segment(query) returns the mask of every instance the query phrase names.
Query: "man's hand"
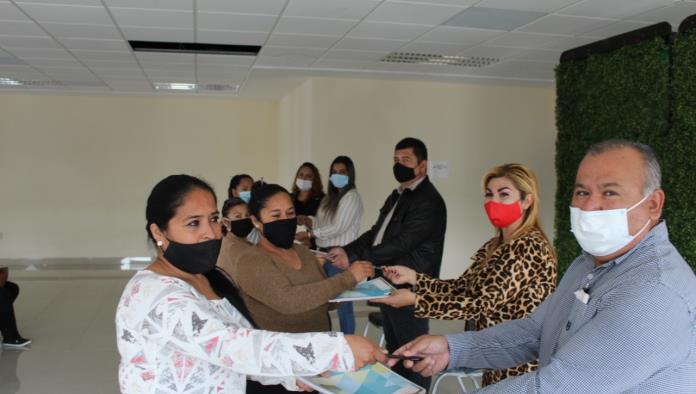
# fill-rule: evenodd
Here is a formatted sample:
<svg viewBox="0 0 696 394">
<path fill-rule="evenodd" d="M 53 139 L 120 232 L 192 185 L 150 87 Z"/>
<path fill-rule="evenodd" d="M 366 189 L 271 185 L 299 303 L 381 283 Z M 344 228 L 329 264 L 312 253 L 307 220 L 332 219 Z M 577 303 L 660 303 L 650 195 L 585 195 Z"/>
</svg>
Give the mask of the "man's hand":
<svg viewBox="0 0 696 394">
<path fill-rule="evenodd" d="M 336 267 L 344 270 L 348 268 L 350 264 L 348 257 L 344 249 L 340 247 L 336 247 L 329 250 L 327 254 L 327 259 L 332 262 L 332 264 Z"/>
<path fill-rule="evenodd" d="M 346 335 L 344 336 L 350 347 L 355 359 L 355 369 L 357 370 L 368 364 L 373 364 L 377 362 L 387 363 L 388 359 L 382 349 L 368 339 L 364 337 L 352 335 Z"/>
<path fill-rule="evenodd" d="M 374 268 L 370 262 L 364 261 L 357 261 L 350 265 L 349 269 L 357 283 L 359 283 L 365 280 L 374 276 Z"/>
<path fill-rule="evenodd" d="M 417 362 L 406 360 L 403 362 L 405 367 L 411 369 L 415 372 L 419 373 L 425 377 L 429 377 L 434 375 L 447 368 L 450 360 L 450 356 L 447 339 L 443 336 L 424 335 L 419 337 L 413 341 L 408 343 L 395 351 L 394 354 L 398 355 L 422 357 L 422 360 Z M 387 365 L 391 367 L 397 364 L 399 360 L 391 358 Z"/>
<path fill-rule="evenodd" d="M 390 294 L 390 296 L 384 298 L 372 299 L 371 302 L 376 303 L 380 303 L 388 305 L 395 308 L 399 308 L 410 305 L 415 305 L 416 299 L 416 295 L 411 291 L 407 289 L 397 289 Z"/>
</svg>

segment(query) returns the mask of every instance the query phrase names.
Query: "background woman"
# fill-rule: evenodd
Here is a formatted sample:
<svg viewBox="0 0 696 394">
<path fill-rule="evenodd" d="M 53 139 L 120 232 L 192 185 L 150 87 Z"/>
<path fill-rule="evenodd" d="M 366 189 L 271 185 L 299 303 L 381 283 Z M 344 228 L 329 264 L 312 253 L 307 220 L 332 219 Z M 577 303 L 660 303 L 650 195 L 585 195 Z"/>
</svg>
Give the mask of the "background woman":
<svg viewBox="0 0 696 394">
<path fill-rule="evenodd" d="M 239 174 L 232 177 L 230 181 L 228 188 L 228 199 L 233 197 L 240 198 L 247 203 L 249 202 L 251 190 L 254 183 L 253 179 L 250 175 L 246 174 Z"/>
<path fill-rule="evenodd" d="M 429 277 L 402 266 L 385 267 L 385 275 L 396 284 L 412 284 L 415 288 L 415 293 L 402 288 L 388 298 L 374 301 L 398 307 L 414 304 L 416 316 L 439 319 L 456 320 L 468 320 L 467 329 L 480 330 L 508 320 L 523 318 L 532 312 L 555 288 L 557 263 L 552 247 L 539 223 L 539 191 L 537 179 L 532 171 L 520 164 L 506 164 L 490 170 L 483 178 L 485 197 L 484 209 L 496 230 L 496 235 L 482 246 L 472 258 L 473 264 L 459 278 L 446 280 Z M 511 369 L 484 372 L 483 385 L 490 385 L 509 376 L 517 376 L 536 369 L 536 363 L 529 363 Z"/>
<path fill-rule="evenodd" d="M 330 174 L 327 194 L 322 201 L 315 217 L 299 217 L 300 222 L 306 225 L 309 231 L 305 233 L 298 233 L 296 239 L 303 241 L 314 239 L 319 250 L 326 252 L 336 246 L 343 246 L 355 240 L 359 234 L 361 220 L 363 213 L 363 204 L 355 185 L 355 168 L 352 160 L 346 156 L 338 156 L 333 161 L 330 167 Z M 355 332 L 355 318 L 351 302 L 341 302 L 338 307 L 338 312 L 340 328 L 343 333 L 351 334 Z M 325 262 L 324 268 L 330 277 L 344 272 L 329 262 Z"/>
<path fill-rule="evenodd" d="M 215 195 L 211 187 L 199 179 L 185 175 L 166 177 L 154 187 L 148 199 L 146 213 L 148 234 L 158 247 L 158 254 L 154 262 L 145 269 L 136 273 L 126 286 L 117 308 L 116 319 L 117 342 L 121 360 L 119 371 L 120 390 L 125 393 L 187 392 L 193 387 L 202 392 L 244 393 L 246 376 L 267 383 L 280 383 L 294 388 L 294 379 L 282 378 L 296 374 L 318 374 L 328 369 L 344 371 L 376 359 L 387 361 L 375 346 L 363 338 L 330 333 L 284 334 L 251 329 L 248 321 L 228 302 L 218 297 L 203 274 L 214 268 L 220 245 L 220 227 Z M 306 348 L 315 349 L 310 354 Z"/>
<path fill-rule="evenodd" d="M 278 185 L 270 184 L 253 191 L 249 207 L 252 220 L 260 235 L 259 245 L 246 249 L 238 261 L 235 279 L 243 293 L 244 299 L 256 323 L 263 329 L 293 332 L 324 331 L 330 330 L 330 323 L 328 315 L 329 305 L 328 301 L 344 291 L 352 288 L 359 282 L 373 275 L 373 268 L 369 262 L 356 262 L 344 273 L 327 279 L 314 256 L 306 247 L 294 243 L 297 222 L 292 202 L 286 190 Z"/>
<path fill-rule="evenodd" d="M 298 169 L 295 178 L 295 182 L 292 188 L 292 201 L 297 215 L 312 216 L 316 214 L 319 205 L 325 194 L 323 190 L 323 186 L 319 172 L 316 166 L 309 162 L 304 162 Z"/>
</svg>

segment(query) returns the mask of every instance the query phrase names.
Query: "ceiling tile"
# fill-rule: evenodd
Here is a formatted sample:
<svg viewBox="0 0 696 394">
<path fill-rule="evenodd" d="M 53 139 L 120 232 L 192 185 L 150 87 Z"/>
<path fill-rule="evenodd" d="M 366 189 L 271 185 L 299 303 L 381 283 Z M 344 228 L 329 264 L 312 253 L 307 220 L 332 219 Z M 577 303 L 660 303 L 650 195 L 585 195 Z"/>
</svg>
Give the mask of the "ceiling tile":
<svg viewBox="0 0 696 394">
<path fill-rule="evenodd" d="M 277 16 L 261 15 L 236 14 L 197 12 L 197 29 L 204 29 L 230 30 L 237 31 L 256 31 L 269 32 L 274 26 Z"/>
<path fill-rule="evenodd" d="M 562 50 L 565 50 L 574 48 L 588 44 L 597 41 L 597 38 L 587 37 L 567 37 L 559 40 L 550 42 L 546 44 L 539 46 L 539 49 Z"/>
<path fill-rule="evenodd" d="M 478 46 L 473 48 L 468 49 L 459 54 L 460 56 L 469 57 L 483 57 L 503 59 L 517 56 L 521 53 L 525 52 L 525 49 L 504 47 L 486 46 Z"/>
<path fill-rule="evenodd" d="M 16 79 L 38 79 L 40 78 L 49 79 L 48 77 L 38 71 L 33 67 L 29 66 L 13 65 L 6 65 L 0 64 L 0 75 L 11 78 Z"/>
<path fill-rule="evenodd" d="M 471 46 L 443 43 L 439 43 L 418 41 L 414 41 L 398 49 L 401 52 L 426 53 L 427 54 L 456 55 L 461 52 L 470 47 Z"/>
<path fill-rule="evenodd" d="M 25 59 L 37 58 L 54 59 L 74 59 L 74 57 L 68 52 L 61 48 L 52 49 L 46 48 L 45 49 L 35 48 L 27 47 L 29 48 L 14 48 L 10 49 L 4 48 L 9 52 L 20 58 Z"/>
<path fill-rule="evenodd" d="M 556 11 L 578 2 L 582 0 L 523 0 L 525 1 L 517 0 L 484 0 L 477 4 L 477 6 L 482 7 L 505 9 L 517 10 L 532 11 L 548 13 Z"/>
<path fill-rule="evenodd" d="M 66 59 L 39 58 L 29 58 L 25 60 L 27 64 L 38 67 L 67 67 L 78 68 L 84 66 L 76 60 Z"/>
<path fill-rule="evenodd" d="M 300 34 L 336 36 L 344 36 L 350 29 L 356 25 L 356 21 L 341 19 L 309 18 L 294 17 L 282 17 L 279 21 L 275 28 L 274 33 L 289 34 Z"/>
<path fill-rule="evenodd" d="M 308 47 L 309 48 L 329 48 L 340 39 L 340 37 L 330 36 L 304 35 L 276 34 L 272 34 L 270 39 L 267 44 L 274 46 Z"/>
<path fill-rule="evenodd" d="M 386 0 L 389 1 L 393 1 L 407 3 L 423 3 L 444 5 L 448 5 L 466 7 L 474 5 L 480 2 L 480 0 Z"/>
<path fill-rule="evenodd" d="M 153 9 L 178 10 L 193 11 L 193 0 L 104 0 L 108 7 L 134 8 Z M 198 0 L 199 4 L 202 0 Z"/>
<path fill-rule="evenodd" d="M 498 46 L 531 49 L 542 48 L 552 44 L 564 38 L 563 36 L 547 35 L 543 34 L 516 32 L 511 32 L 487 42 L 486 44 L 492 46 Z"/>
<path fill-rule="evenodd" d="M 433 27 L 430 25 L 424 25 L 404 24 L 379 22 L 363 21 L 348 33 L 348 37 L 369 38 L 376 38 L 402 40 L 412 40 L 420 36 Z"/>
<path fill-rule="evenodd" d="M 324 49 L 310 48 L 287 47 L 277 46 L 266 46 L 261 50 L 260 55 L 263 56 L 298 56 L 320 57 L 325 51 Z"/>
<path fill-rule="evenodd" d="M 354 70 L 360 70 L 373 63 L 370 62 L 345 60 L 330 59 L 321 58 L 311 66 L 314 69 L 331 69 Z"/>
<path fill-rule="evenodd" d="M 354 50 L 375 51 L 386 51 L 388 52 L 397 50 L 408 42 L 407 41 L 376 39 L 352 38 L 347 37 L 338 42 L 334 47 L 336 49 Z"/>
<path fill-rule="evenodd" d="M 675 0 L 613 0 L 609 1 L 603 0 L 586 0 L 561 11 L 560 14 L 582 16 L 596 17 L 617 18 L 621 19 L 636 15 L 665 6 L 673 4 Z"/>
<path fill-rule="evenodd" d="M 524 51 L 521 55 L 513 57 L 518 60 L 526 60 L 540 62 L 548 62 L 556 64 L 559 63 L 562 51 L 558 50 L 527 50 L 529 51 Z"/>
<path fill-rule="evenodd" d="M 472 7 L 467 9 L 447 20 L 445 24 L 450 26 L 467 27 L 485 29 L 503 30 L 510 31 L 525 25 L 547 14 L 543 13 L 530 11 L 508 10 L 492 8 L 476 7 Z"/>
<path fill-rule="evenodd" d="M 101 0 L 19 0 L 15 3 L 38 3 L 51 4 L 72 5 L 95 6 L 101 7 L 102 5 Z"/>
<path fill-rule="evenodd" d="M 137 69 L 140 67 L 134 59 L 130 61 L 119 61 L 97 60 L 92 60 L 89 59 L 82 62 L 91 69 L 94 68 L 116 68 Z"/>
<path fill-rule="evenodd" d="M 474 29 L 443 26 L 439 26 L 419 38 L 419 41 L 425 41 L 466 45 L 474 45 L 493 38 L 505 33 L 504 31 L 494 30 Z"/>
<path fill-rule="evenodd" d="M 44 23 L 41 25 L 54 36 L 64 38 L 78 38 L 101 39 L 122 39 L 122 36 L 113 24 L 105 25 L 92 25 L 70 24 Z"/>
<path fill-rule="evenodd" d="M 510 61 L 482 68 L 479 74 L 484 75 L 495 75 L 504 77 L 524 79 L 537 79 L 553 81 L 554 79 L 554 65 L 550 63 L 545 63 L 522 61 L 518 61 Z"/>
<path fill-rule="evenodd" d="M 6 52 L 2 51 L 1 53 L 0 51 L 0 68 L 4 65 L 26 65 L 26 63 L 22 60 Z"/>
<path fill-rule="evenodd" d="M 124 26 L 121 28 L 127 40 L 177 42 L 193 42 L 194 38 L 193 29 L 178 29 L 156 28 L 135 27 L 129 26 Z"/>
<path fill-rule="evenodd" d="M 193 11 L 169 11 L 150 9 L 124 8 L 111 8 L 111 12 L 115 20 L 121 26 L 127 26 L 168 28 L 187 29 L 193 29 Z"/>
<path fill-rule="evenodd" d="M 90 67 L 91 70 L 99 75 L 104 78 L 117 79 L 133 79 L 144 78 L 143 72 L 140 68 L 132 67 L 134 68 L 128 67 L 115 68 L 113 67 Z"/>
<path fill-rule="evenodd" d="M 318 59 L 314 57 L 295 55 L 289 56 L 260 56 L 254 66 L 258 66 L 287 67 L 308 67 Z"/>
<path fill-rule="evenodd" d="M 612 19 L 589 18 L 557 15 L 549 15 L 525 26 L 519 29 L 519 31 L 550 34 L 575 35 L 581 35 L 586 32 L 594 30 L 608 25 L 616 21 Z"/>
<path fill-rule="evenodd" d="M 46 36 L 45 32 L 33 22 L 9 21 L 2 21 L 0 24 L 0 34 L 5 35 L 21 35 L 42 36 Z"/>
<path fill-rule="evenodd" d="M 134 60 L 133 51 L 98 51 L 78 50 L 72 51 L 73 55 L 82 61 L 89 60 L 118 61 L 129 61 Z"/>
<path fill-rule="evenodd" d="M 126 51 L 131 50 L 130 46 L 124 41 L 120 40 L 86 39 L 78 38 L 60 38 L 59 41 L 66 47 L 71 50 L 103 50 Z"/>
<path fill-rule="evenodd" d="M 135 55 L 140 62 L 144 65 L 149 63 L 162 64 L 171 64 L 173 63 L 188 64 L 192 66 L 195 62 L 195 56 L 197 56 L 193 54 L 181 53 L 160 53 L 140 52 L 136 52 Z"/>
<path fill-rule="evenodd" d="M 236 56 L 214 55 L 200 55 L 196 55 L 197 63 L 200 65 L 198 66 L 207 64 L 212 65 L 218 65 L 241 66 L 250 66 L 254 61 L 257 58 L 253 56 Z"/>
<path fill-rule="evenodd" d="M 168 72 L 168 71 L 175 72 L 188 72 L 194 68 L 194 65 L 190 63 L 141 63 L 142 69 L 147 72 L 157 71 Z"/>
<path fill-rule="evenodd" d="M 83 23 L 109 25 L 113 23 L 106 11 L 103 7 L 87 6 L 79 6 L 56 4 L 19 3 L 19 6 L 34 19 L 41 23 Z"/>
<path fill-rule="evenodd" d="M 62 49 L 59 43 L 50 37 L 46 36 L 45 37 L 35 36 L 12 36 L 0 35 L 0 47 L 12 48 L 13 47 L 24 47 L 36 49 Z"/>
<path fill-rule="evenodd" d="M 30 21 L 14 4 L 4 1 L 0 1 L 0 20 L 7 20 L 26 21 Z"/>
<path fill-rule="evenodd" d="M 601 38 L 606 38 L 611 37 L 644 27 L 653 23 L 649 22 L 627 21 L 620 21 L 601 28 L 597 29 L 584 33 L 583 36 Z"/>
<path fill-rule="evenodd" d="M 414 3 L 398 3 L 384 2 L 365 19 L 370 21 L 404 23 L 439 25 L 462 11 L 465 7 L 446 6 Z"/>
<path fill-rule="evenodd" d="M 222 12 L 233 13 L 256 14 L 279 15 L 286 3 L 286 0 L 265 0 L 261 1 L 257 0 L 236 0 L 232 1 L 228 0 L 197 0 L 197 5 L 198 11 L 209 12 Z"/>
<path fill-rule="evenodd" d="M 228 44 L 235 45 L 263 45 L 266 41 L 269 34 L 265 32 L 251 32 L 222 30 L 211 30 L 199 29 L 197 32 L 197 37 L 196 41 L 200 43 Z"/>
<path fill-rule="evenodd" d="M 373 61 L 377 61 L 390 53 L 389 51 L 363 51 L 349 50 L 333 49 L 328 51 L 322 56 L 322 60 L 338 60 L 354 62 L 358 61 L 360 62 Z"/>
<path fill-rule="evenodd" d="M 648 12 L 629 18 L 629 19 L 633 20 L 657 23 L 663 21 L 668 21 L 672 26 L 675 31 L 685 18 L 696 13 L 696 2 L 679 2 L 667 7 Z"/>
<path fill-rule="evenodd" d="M 248 66 L 240 67 L 242 66 L 227 66 L 213 65 L 199 64 L 196 69 L 200 76 L 201 74 L 210 75 L 244 75 L 249 72 L 251 68 Z"/>
<path fill-rule="evenodd" d="M 284 13 L 285 16 L 316 17 L 325 18 L 348 19 L 358 20 L 363 18 L 371 12 L 381 2 L 374 0 L 291 0 L 288 5 Z"/>
</svg>

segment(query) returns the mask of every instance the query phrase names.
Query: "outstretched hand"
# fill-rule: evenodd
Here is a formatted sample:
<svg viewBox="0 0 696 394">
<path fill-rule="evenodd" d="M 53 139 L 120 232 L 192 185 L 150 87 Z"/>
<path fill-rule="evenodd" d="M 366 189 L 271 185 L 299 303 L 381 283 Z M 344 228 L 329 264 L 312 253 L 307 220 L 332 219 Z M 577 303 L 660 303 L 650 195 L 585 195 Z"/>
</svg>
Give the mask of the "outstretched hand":
<svg viewBox="0 0 696 394">
<path fill-rule="evenodd" d="M 403 363 L 405 367 L 426 377 L 432 376 L 447 368 L 450 360 L 450 354 L 447 339 L 443 336 L 425 335 L 419 337 L 396 350 L 393 354 L 411 357 L 415 356 L 423 359 L 419 361 L 404 360 Z M 399 359 L 390 359 L 387 365 L 392 367 L 398 363 Z"/>
<path fill-rule="evenodd" d="M 352 335 L 344 335 L 346 340 L 353 353 L 355 361 L 355 369 L 357 370 L 368 364 L 373 364 L 377 362 L 387 363 L 388 359 L 385 353 L 375 343 L 364 337 Z"/>
</svg>

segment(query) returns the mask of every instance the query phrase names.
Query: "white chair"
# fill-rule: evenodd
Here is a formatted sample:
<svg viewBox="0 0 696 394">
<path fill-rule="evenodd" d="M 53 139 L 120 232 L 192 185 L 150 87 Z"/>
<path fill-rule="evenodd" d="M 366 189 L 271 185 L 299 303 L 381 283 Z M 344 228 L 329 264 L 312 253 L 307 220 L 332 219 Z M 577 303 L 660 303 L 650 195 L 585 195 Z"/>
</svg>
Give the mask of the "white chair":
<svg viewBox="0 0 696 394">
<path fill-rule="evenodd" d="M 442 372 L 436 377 L 431 386 L 431 390 L 429 392 L 432 394 L 436 394 L 439 385 L 445 378 L 450 377 L 454 377 L 456 378 L 461 390 L 461 393 L 468 393 L 465 384 L 465 380 L 470 380 L 473 384 L 476 390 L 477 389 L 481 388 L 479 382 L 482 377 L 483 371 L 479 370 L 457 370 L 453 371 L 448 371 Z"/>
<path fill-rule="evenodd" d="M 368 333 L 369 327 L 371 324 L 378 328 L 382 331 L 379 343 L 379 346 L 382 347 L 384 346 L 385 339 L 383 331 L 383 318 L 381 312 L 378 311 L 374 312 L 368 312 L 368 320 L 365 325 L 363 332 L 363 336 L 366 337 Z"/>
</svg>

